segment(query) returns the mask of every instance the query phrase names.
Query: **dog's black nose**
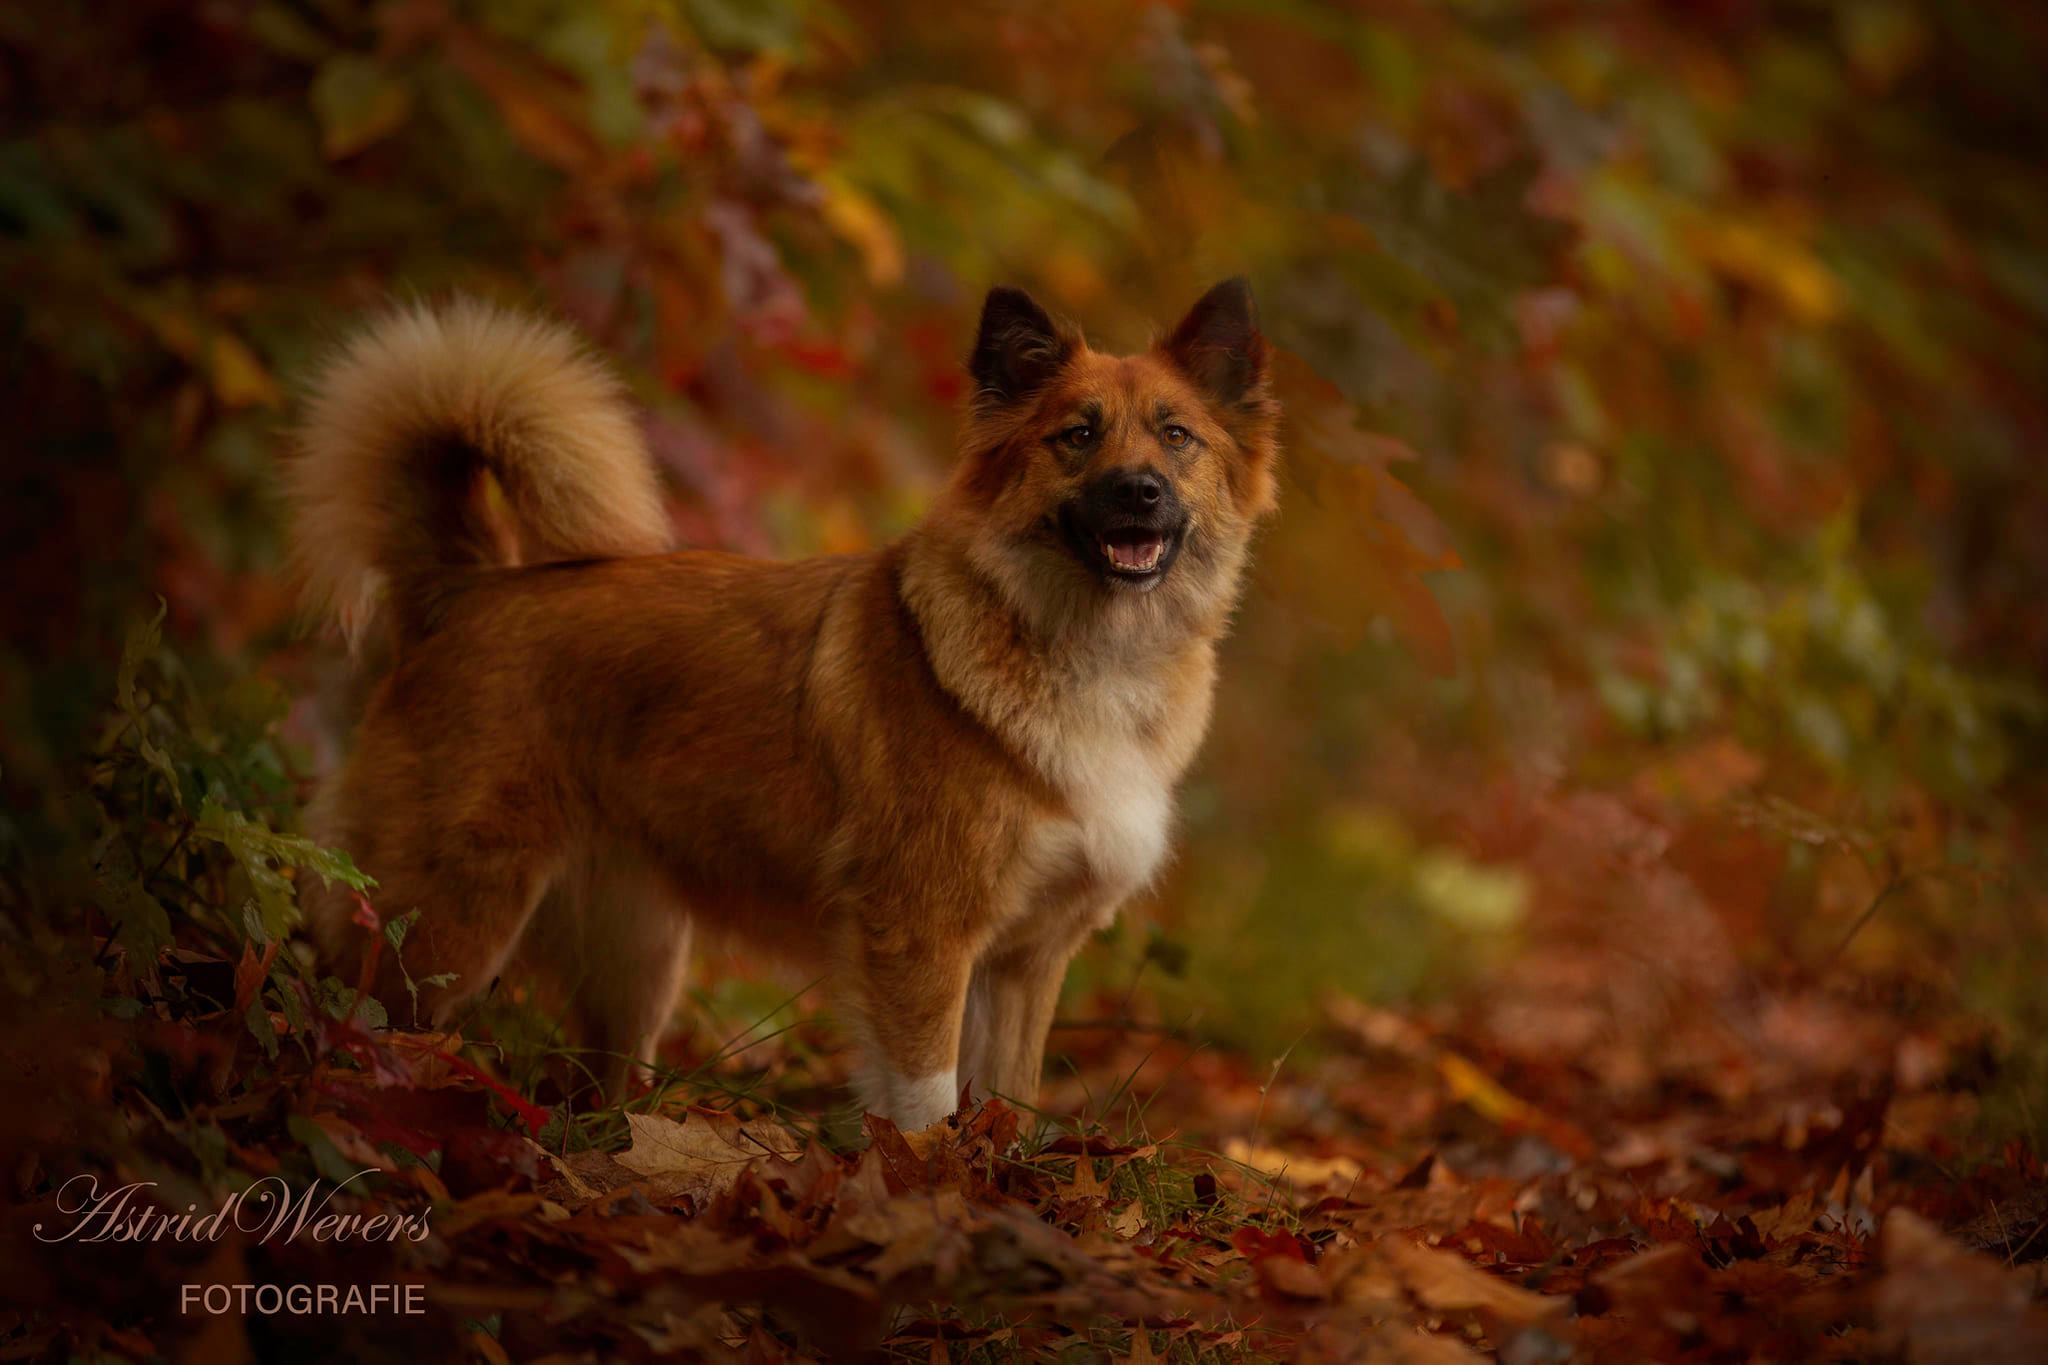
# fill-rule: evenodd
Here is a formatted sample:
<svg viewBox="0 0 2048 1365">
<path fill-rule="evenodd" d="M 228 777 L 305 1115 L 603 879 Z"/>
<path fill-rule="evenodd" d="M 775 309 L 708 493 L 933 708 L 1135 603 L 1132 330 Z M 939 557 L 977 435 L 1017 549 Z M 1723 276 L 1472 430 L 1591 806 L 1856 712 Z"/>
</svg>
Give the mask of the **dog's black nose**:
<svg viewBox="0 0 2048 1365">
<path fill-rule="evenodd" d="M 1119 475 L 1113 486 L 1113 494 L 1120 505 L 1132 512 L 1147 512 L 1156 506 L 1164 496 L 1165 488 L 1161 479 L 1153 472 L 1140 470 Z"/>
</svg>

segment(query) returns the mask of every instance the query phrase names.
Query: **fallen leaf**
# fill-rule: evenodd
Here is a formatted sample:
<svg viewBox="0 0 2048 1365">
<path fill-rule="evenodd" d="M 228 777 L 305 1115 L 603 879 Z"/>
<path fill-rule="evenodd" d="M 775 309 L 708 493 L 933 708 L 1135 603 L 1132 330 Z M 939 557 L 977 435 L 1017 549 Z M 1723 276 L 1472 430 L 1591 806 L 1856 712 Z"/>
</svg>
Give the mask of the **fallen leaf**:
<svg viewBox="0 0 2048 1365">
<path fill-rule="evenodd" d="M 1426 1307 L 1437 1311 L 1477 1311 L 1518 1326 L 1532 1324 L 1560 1311 L 1567 1301 L 1529 1291 L 1478 1269 L 1458 1255 L 1394 1240 L 1385 1252 L 1406 1288 Z"/>
<path fill-rule="evenodd" d="M 616 1159 L 625 1168 L 655 1181 L 665 1194 L 687 1194 L 702 1201 L 730 1189 L 744 1170 L 773 1160 L 792 1161 L 802 1150 L 802 1142 L 781 1126 L 762 1119 L 744 1124 L 730 1115 L 693 1108 L 681 1122 L 660 1115 L 626 1114 L 633 1144 Z"/>
<path fill-rule="evenodd" d="M 1965 1365 L 2016 1365 L 2048 1359 L 2048 1313 L 2032 1304 L 2027 1281 L 1989 1256 L 1967 1250 L 1918 1214 L 1895 1207 L 1884 1218 L 1880 1239 L 1885 1270 L 1872 1291 L 1878 1324 L 1902 1340 L 1907 1357 L 1913 1361 Z"/>
<path fill-rule="evenodd" d="M 1254 1145 L 1234 1136 L 1225 1143 L 1223 1153 L 1227 1158 L 1272 1177 L 1285 1179 L 1298 1186 L 1309 1187 L 1324 1185 L 1346 1186 L 1356 1181 L 1365 1173 L 1361 1164 L 1349 1157 L 1320 1157 L 1291 1153 L 1272 1147 Z"/>
</svg>

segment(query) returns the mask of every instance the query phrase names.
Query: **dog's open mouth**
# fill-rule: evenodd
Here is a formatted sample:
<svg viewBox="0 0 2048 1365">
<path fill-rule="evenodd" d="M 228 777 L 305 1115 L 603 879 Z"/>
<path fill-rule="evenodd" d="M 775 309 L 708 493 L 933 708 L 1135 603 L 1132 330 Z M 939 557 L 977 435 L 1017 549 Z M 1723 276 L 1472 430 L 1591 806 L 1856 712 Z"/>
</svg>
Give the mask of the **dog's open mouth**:
<svg viewBox="0 0 2048 1365">
<path fill-rule="evenodd" d="M 1146 575 L 1156 572 L 1162 564 L 1168 545 L 1166 533 L 1143 528 L 1131 527 L 1105 531 L 1099 537 L 1099 545 L 1107 566 L 1112 572 L 1128 575 Z"/>
<path fill-rule="evenodd" d="M 1187 524 L 1180 517 L 1140 518 L 1115 514 L 1096 522 L 1073 504 L 1068 504 L 1053 520 L 1071 554 L 1107 584 L 1147 591 L 1168 576 L 1180 552 Z"/>
</svg>

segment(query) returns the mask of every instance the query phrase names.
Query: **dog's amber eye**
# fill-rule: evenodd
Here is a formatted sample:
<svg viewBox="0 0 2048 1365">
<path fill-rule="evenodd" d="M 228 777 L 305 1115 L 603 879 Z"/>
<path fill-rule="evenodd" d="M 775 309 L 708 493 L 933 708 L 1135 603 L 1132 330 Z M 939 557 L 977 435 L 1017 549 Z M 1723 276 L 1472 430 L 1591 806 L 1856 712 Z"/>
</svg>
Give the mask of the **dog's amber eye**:
<svg viewBox="0 0 2048 1365">
<path fill-rule="evenodd" d="M 1078 446 L 1088 444 L 1093 438 L 1095 433 L 1092 427 L 1086 424 L 1078 424 L 1067 429 L 1061 433 L 1062 440 L 1071 445 Z"/>
<path fill-rule="evenodd" d="M 1178 449 L 1186 446 L 1192 439 L 1191 433 L 1185 428 L 1177 425 L 1169 425 L 1164 428 L 1161 434 L 1163 439 L 1170 447 Z"/>
</svg>

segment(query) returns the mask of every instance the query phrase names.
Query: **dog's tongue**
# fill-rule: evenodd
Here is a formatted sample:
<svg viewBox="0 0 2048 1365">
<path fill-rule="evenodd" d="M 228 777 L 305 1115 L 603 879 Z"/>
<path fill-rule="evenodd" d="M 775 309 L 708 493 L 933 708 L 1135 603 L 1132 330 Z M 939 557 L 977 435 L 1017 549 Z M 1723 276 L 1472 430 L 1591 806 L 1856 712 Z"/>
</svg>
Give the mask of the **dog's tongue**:
<svg viewBox="0 0 2048 1365">
<path fill-rule="evenodd" d="M 1110 532 L 1103 537 L 1103 545 L 1106 555 L 1113 567 L 1121 571 L 1147 572 L 1157 566 L 1164 548 L 1164 538 L 1155 532 L 1129 529 Z"/>
</svg>

